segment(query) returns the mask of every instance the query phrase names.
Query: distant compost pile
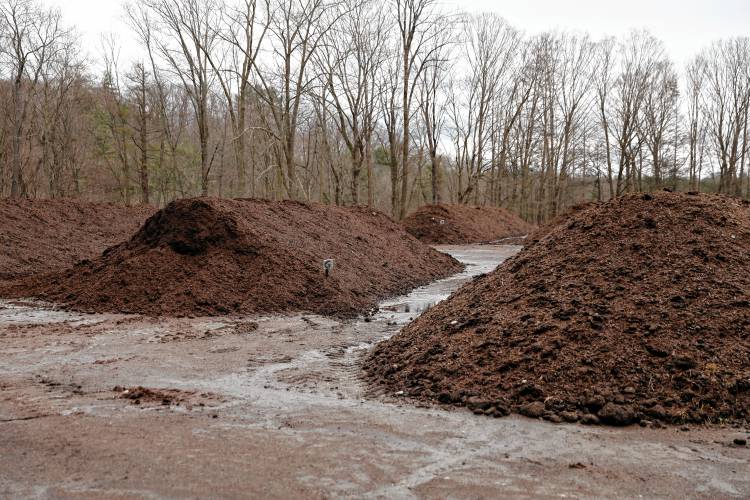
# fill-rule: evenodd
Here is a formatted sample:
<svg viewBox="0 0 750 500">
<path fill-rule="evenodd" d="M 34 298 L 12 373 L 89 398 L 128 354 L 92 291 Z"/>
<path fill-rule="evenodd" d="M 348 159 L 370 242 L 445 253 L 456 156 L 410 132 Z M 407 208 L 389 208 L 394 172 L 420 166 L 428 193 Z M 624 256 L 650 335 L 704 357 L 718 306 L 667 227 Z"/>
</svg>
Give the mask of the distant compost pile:
<svg viewBox="0 0 750 500">
<path fill-rule="evenodd" d="M 3 199 L 0 203 L 0 279 L 5 279 L 67 269 L 80 260 L 97 257 L 108 247 L 127 240 L 156 209 L 146 206 L 127 207 L 103 203 L 93 203 L 63 199 L 47 200 Z"/>
<path fill-rule="evenodd" d="M 428 244 L 460 244 L 485 243 L 510 238 L 522 237 L 530 233 L 534 227 L 511 212 L 502 208 L 466 206 L 462 205 L 429 205 L 421 208 L 404 220 L 403 225 L 410 234 Z"/>
<path fill-rule="evenodd" d="M 546 420 L 621 425 L 654 422 L 674 424 L 692 423 L 747 422 L 750 417 L 750 203 L 726 197 L 665 193 L 633 195 L 580 208 L 547 230 L 521 252 L 492 273 L 476 279 L 374 350 L 366 362 L 367 375 L 377 391 L 404 391 L 405 396 L 467 407 L 477 413 L 500 416 L 513 412 Z"/>
<path fill-rule="evenodd" d="M 81 263 L 66 271 L 22 280 L 0 286 L 0 295 L 7 297 L 38 297 L 83 312 L 115 312 L 175 316 L 216 315 L 302 311 L 339 316 L 352 316 L 375 306 L 379 298 L 404 293 L 415 287 L 459 271 L 462 267 L 456 260 L 419 242 L 383 214 L 364 208 L 342 208 L 313 204 L 248 200 L 223 200 L 202 198 L 175 201 L 151 217 L 129 241 L 108 249 L 101 257 Z M 333 268 L 326 278 L 323 263 L 327 259 L 333 259 Z"/>
</svg>

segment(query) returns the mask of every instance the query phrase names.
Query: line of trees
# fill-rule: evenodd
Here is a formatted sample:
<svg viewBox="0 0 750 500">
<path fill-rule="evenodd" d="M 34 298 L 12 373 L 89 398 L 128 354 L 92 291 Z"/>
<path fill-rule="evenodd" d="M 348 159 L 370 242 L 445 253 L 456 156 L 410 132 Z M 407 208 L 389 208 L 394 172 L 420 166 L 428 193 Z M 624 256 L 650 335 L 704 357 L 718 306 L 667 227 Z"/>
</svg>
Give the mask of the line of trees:
<svg viewBox="0 0 750 500">
<path fill-rule="evenodd" d="M 122 67 L 117 38 L 104 38 L 97 65 L 85 60 L 76 30 L 66 26 L 60 13 L 34 0 L 0 0 L 0 195 L 16 197 L 75 197 L 161 204 L 180 197 L 200 195 L 311 200 L 335 204 L 368 204 L 401 218 L 412 208 L 430 202 L 470 203 L 509 207 L 534 222 L 546 221 L 574 203 L 666 187 L 721 192 L 750 198 L 748 116 L 750 105 L 750 39 L 736 38 L 717 41 L 695 57 L 685 68 L 676 68 L 658 38 L 641 30 L 619 39 L 592 40 L 588 35 L 557 32 L 528 36 L 496 15 L 447 12 L 434 0 L 134 0 L 125 4 L 124 13 L 143 58 Z"/>
</svg>

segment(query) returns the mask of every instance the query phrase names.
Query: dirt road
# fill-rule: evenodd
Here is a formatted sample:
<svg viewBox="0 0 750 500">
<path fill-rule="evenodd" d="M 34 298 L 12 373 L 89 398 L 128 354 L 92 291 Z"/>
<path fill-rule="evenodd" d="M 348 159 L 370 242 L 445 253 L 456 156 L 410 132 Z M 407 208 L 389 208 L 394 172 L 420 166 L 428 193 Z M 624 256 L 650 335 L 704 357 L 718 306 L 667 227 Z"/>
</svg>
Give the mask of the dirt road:
<svg viewBox="0 0 750 500">
<path fill-rule="evenodd" d="M 414 407 L 393 394 L 369 397 L 359 378 L 361 355 L 374 343 L 390 335 L 421 310 L 442 299 L 470 275 L 488 271 L 517 250 L 513 247 L 453 247 L 444 249 L 470 265 L 464 275 L 438 283 L 382 305 L 380 315 L 370 322 L 341 322 L 314 316 L 242 318 L 151 319 L 137 316 L 81 315 L 50 310 L 41 304 L 0 303 L 0 498 L 170 498 L 345 497 L 386 498 L 440 497 L 461 498 L 532 497 L 672 497 L 747 498 L 750 494 L 750 449 L 731 444 L 734 439 L 748 437 L 749 429 L 618 429 L 557 425 L 516 417 L 497 419 L 477 417 L 466 411 Z"/>
</svg>

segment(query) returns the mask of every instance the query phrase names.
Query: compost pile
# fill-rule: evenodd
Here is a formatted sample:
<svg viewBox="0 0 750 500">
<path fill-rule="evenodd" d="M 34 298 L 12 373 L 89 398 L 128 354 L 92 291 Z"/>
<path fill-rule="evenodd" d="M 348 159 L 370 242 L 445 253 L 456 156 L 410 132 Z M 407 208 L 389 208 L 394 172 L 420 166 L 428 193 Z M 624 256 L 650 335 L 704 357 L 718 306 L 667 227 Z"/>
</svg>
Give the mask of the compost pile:
<svg viewBox="0 0 750 500">
<path fill-rule="evenodd" d="M 352 316 L 375 306 L 379 299 L 406 292 L 412 288 L 459 271 L 462 267 L 457 261 L 419 242 L 383 214 L 362 208 L 340 208 L 302 203 L 199 198 L 176 201 L 152 216 L 130 240 L 107 250 L 100 258 L 81 263 L 64 272 L 31 278 L 0 286 L 0 296 L 37 297 L 83 312 L 116 312 L 176 316 L 215 315 L 301 311 L 340 316 Z M 335 260 L 331 275 L 326 278 L 323 263 L 327 259 Z"/>
<path fill-rule="evenodd" d="M 458 205 L 430 205 L 422 207 L 403 221 L 403 225 L 410 234 L 428 244 L 449 244 L 453 245 L 492 242 L 509 238 L 515 238 L 525 236 L 533 230 L 533 226 L 527 223 L 514 214 L 505 209 L 492 207 L 481 207 Z"/>
<path fill-rule="evenodd" d="M 46 200 L 2 199 L 0 203 L 0 279 L 5 279 L 67 269 L 80 260 L 97 257 L 108 247 L 128 240 L 156 209 L 148 206 L 127 207 L 103 203 L 91 203 L 64 199 Z"/>
<path fill-rule="evenodd" d="M 491 274 L 476 279 L 377 348 L 365 364 L 376 391 L 401 391 L 414 398 L 464 406 L 476 412 L 499 417 L 514 412 L 555 421 L 580 421 L 593 424 L 745 422 L 750 418 L 750 203 L 721 196 L 660 193 L 652 195 L 634 195 L 585 207 L 571 214 Z"/>
</svg>

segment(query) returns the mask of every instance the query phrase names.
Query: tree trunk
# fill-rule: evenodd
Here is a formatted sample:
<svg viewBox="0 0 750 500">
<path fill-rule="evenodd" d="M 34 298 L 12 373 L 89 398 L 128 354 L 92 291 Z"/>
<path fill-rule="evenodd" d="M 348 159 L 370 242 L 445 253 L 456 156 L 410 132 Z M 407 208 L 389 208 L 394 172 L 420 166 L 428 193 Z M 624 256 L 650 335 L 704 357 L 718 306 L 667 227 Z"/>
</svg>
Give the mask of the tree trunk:
<svg viewBox="0 0 750 500">
<path fill-rule="evenodd" d="M 141 199 L 142 203 L 146 204 L 150 203 L 149 179 L 148 168 L 148 138 L 146 102 L 146 87 L 144 81 L 141 87 L 140 120 L 140 148 L 141 152 L 140 159 L 140 177 Z"/>
<path fill-rule="evenodd" d="M 368 207 L 374 207 L 373 164 L 372 158 L 371 139 L 371 134 L 372 133 L 368 132 L 365 145 L 365 159 L 367 172 L 368 190 L 368 199 L 367 203 Z"/>
<path fill-rule="evenodd" d="M 201 197 L 208 197 L 209 179 L 209 172 L 210 168 L 208 150 L 208 137 L 207 114 L 204 106 L 203 105 L 199 119 L 199 130 L 201 165 Z"/>
<path fill-rule="evenodd" d="M 359 205 L 359 183 L 362 164 L 363 160 L 361 150 L 358 144 L 355 143 L 353 149 L 352 154 L 351 177 L 351 197 L 352 205 L 355 206 Z"/>
<path fill-rule="evenodd" d="M 244 197 L 246 192 L 246 176 L 245 153 L 245 117 L 246 113 L 244 97 L 238 97 L 237 108 L 237 130 L 234 131 L 235 136 L 233 141 L 235 145 L 235 155 L 237 178 L 237 193 L 239 197 Z"/>
<path fill-rule="evenodd" d="M 21 156 L 21 146 L 23 131 L 23 107 L 21 101 L 21 78 L 19 76 L 14 83 L 13 93 L 14 105 L 14 123 L 12 141 L 11 191 L 11 198 L 19 198 L 25 196 L 25 189 L 23 179 Z"/>
</svg>

